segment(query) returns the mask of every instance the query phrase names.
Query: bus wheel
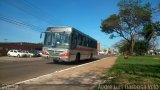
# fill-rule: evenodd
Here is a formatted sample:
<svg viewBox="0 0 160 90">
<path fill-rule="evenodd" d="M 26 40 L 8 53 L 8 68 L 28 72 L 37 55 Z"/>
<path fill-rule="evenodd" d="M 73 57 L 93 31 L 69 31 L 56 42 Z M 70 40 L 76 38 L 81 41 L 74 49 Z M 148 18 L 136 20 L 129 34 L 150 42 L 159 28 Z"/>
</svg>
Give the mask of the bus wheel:
<svg viewBox="0 0 160 90">
<path fill-rule="evenodd" d="M 75 59 L 76 62 L 80 61 L 80 54 L 79 52 L 76 56 L 76 61 Z"/>
<path fill-rule="evenodd" d="M 93 54 L 91 52 L 90 59 L 91 60 L 93 60 Z"/>
<path fill-rule="evenodd" d="M 54 62 L 55 64 L 59 62 L 57 60 L 53 60 L 53 64 Z"/>
</svg>

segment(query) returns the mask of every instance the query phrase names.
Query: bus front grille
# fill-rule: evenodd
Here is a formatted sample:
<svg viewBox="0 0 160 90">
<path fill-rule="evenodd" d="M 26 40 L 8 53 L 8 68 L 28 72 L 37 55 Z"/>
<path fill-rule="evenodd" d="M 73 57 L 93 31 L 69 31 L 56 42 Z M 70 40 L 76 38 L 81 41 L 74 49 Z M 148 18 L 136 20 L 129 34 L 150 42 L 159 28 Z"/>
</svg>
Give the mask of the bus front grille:
<svg viewBox="0 0 160 90">
<path fill-rule="evenodd" d="M 50 56 L 60 56 L 58 55 L 64 51 L 48 51 Z"/>
</svg>

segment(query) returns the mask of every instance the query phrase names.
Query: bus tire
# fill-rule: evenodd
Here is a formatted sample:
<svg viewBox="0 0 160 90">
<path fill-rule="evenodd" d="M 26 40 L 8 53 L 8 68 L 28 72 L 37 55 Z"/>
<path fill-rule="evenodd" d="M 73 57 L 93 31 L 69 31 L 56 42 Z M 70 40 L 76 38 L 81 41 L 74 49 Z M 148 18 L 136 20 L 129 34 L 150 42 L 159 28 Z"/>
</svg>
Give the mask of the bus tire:
<svg viewBox="0 0 160 90">
<path fill-rule="evenodd" d="M 76 60 L 76 62 L 80 61 L 80 53 L 77 53 L 76 58 L 75 62 Z"/>
<path fill-rule="evenodd" d="M 58 64 L 56 63 L 60 63 L 56 60 L 53 60 L 53 63 Z"/>
<path fill-rule="evenodd" d="M 90 60 L 93 60 L 93 53 L 91 53 L 90 58 Z"/>
</svg>

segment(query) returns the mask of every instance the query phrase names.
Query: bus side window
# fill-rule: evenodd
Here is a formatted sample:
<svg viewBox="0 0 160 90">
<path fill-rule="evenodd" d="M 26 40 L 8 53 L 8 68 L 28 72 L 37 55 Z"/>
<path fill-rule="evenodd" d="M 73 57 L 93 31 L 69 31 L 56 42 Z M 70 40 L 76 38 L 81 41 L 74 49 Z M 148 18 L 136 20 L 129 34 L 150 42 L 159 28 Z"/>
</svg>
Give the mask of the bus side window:
<svg viewBox="0 0 160 90">
<path fill-rule="evenodd" d="M 76 48 L 77 41 L 76 37 L 76 33 L 74 32 L 73 31 L 72 35 L 71 39 L 72 37 L 71 42 L 71 47 L 72 49 Z"/>
<path fill-rule="evenodd" d="M 84 40 L 84 45 L 82 46 L 86 46 L 86 37 L 84 35 L 84 39 L 83 42 Z"/>
<path fill-rule="evenodd" d="M 87 37 L 86 44 L 87 42 L 87 47 L 89 47 L 89 39 Z"/>
<path fill-rule="evenodd" d="M 82 45 L 82 36 L 83 35 L 79 34 L 79 45 Z"/>
<path fill-rule="evenodd" d="M 91 43 L 91 47 L 94 48 L 94 43 L 92 39 Z"/>
<path fill-rule="evenodd" d="M 81 45 L 81 36 L 78 32 L 77 38 L 78 36 L 77 41 L 77 45 Z"/>
<path fill-rule="evenodd" d="M 85 40 L 85 45 L 87 48 L 87 38 L 86 36 L 84 42 Z"/>
<path fill-rule="evenodd" d="M 86 46 L 84 45 L 85 41 L 85 38 L 82 34 L 82 46 Z"/>
</svg>

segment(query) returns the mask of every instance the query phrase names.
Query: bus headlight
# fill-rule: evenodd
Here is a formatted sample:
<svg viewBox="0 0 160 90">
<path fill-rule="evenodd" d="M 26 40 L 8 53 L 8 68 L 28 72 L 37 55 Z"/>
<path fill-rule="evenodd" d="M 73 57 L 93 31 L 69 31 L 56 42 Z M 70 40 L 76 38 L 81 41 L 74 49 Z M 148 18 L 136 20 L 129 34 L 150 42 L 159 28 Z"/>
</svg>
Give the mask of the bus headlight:
<svg viewBox="0 0 160 90">
<path fill-rule="evenodd" d="M 69 56 L 67 57 L 71 56 L 71 53 L 67 52 L 62 52 L 64 53 L 60 53 L 59 56 Z"/>
<path fill-rule="evenodd" d="M 49 55 L 50 54 L 46 51 L 41 51 L 41 53 L 45 55 Z"/>
</svg>

